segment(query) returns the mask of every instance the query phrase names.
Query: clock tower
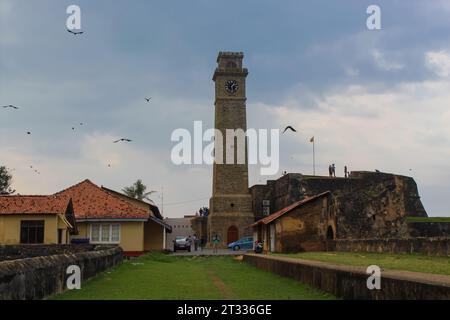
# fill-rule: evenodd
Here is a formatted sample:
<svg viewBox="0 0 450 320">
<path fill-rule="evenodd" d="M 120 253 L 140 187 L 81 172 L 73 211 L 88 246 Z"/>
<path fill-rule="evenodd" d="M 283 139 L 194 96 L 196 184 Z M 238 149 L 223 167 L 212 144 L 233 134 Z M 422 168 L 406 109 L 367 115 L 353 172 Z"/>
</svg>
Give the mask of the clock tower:
<svg viewBox="0 0 450 320">
<path fill-rule="evenodd" d="M 250 236 L 252 231 L 248 226 L 254 222 L 254 215 L 252 211 L 252 200 L 248 186 L 248 166 L 246 138 L 243 144 L 244 161 L 236 160 L 239 153 L 238 147 L 242 146 L 235 138 L 227 143 L 227 129 L 247 131 L 246 118 L 246 77 L 248 73 L 247 69 L 242 66 L 243 52 L 220 52 L 217 59 L 217 67 L 212 78 L 215 83 L 215 129 L 222 133 L 222 139 L 215 138 L 215 161 L 213 167 L 213 177 L 212 196 L 210 200 L 210 213 L 208 217 L 208 242 L 211 243 L 215 235 L 219 236 L 221 248 L 229 243 L 237 240 L 245 236 Z M 229 163 L 226 154 L 230 152 L 234 152 L 233 156 L 234 160 Z M 222 157 L 217 153 L 223 151 Z"/>
</svg>

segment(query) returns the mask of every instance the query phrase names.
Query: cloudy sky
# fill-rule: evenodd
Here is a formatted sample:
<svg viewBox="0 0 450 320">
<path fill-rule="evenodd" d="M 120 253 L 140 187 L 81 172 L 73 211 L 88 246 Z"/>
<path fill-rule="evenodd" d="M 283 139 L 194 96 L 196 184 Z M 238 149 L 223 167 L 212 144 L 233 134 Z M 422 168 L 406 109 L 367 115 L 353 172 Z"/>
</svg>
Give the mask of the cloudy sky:
<svg viewBox="0 0 450 320">
<path fill-rule="evenodd" d="M 57 0 L 0 0 L 0 105 L 12 104 L 20 106 L 19 110 L 0 110 L 0 164 L 13 170 L 15 190 L 23 194 L 53 193 L 89 177 L 94 183 L 119 190 L 140 178 L 156 193 L 153 198 L 160 205 L 164 194 L 164 215 L 174 217 L 191 213 L 208 202 L 212 187 L 212 168 L 206 165 L 176 166 L 170 161 L 170 151 L 175 144 L 169 139 L 174 129 L 185 128 L 192 131 L 194 120 L 202 120 L 205 128 L 212 126 L 214 85 L 211 79 L 218 51 L 244 51 L 247 69 L 248 126 L 254 128 L 281 128 L 291 123 L 300 133 L 281 136 L 280 172 L 276 176 L 260 177 L 258 167 L 250 167 L 250 185 L 278 178 L 282 171 L 312 174 L 310 136 L 316 136 L 317 173 L 326 174 L 328 163 L 336 163 L 338 175 L 342 175 L 344 164 L 352 170 L 379 170 L 414 176 L 429 216 L 450 216 L 447 200 L 450 193 L 450 1 L 421 1 L 368 1 L 230 0 L 226 1 L 204 0 L 155 1 Z M 83 36 L 73 36 L 66 31 L 66 9 L 71 3 L 81 6 Z M 381 6 L 382 30 L 369 31 L 366 26 L 366 9 L 371 3 Z M 123 137 L 133 139 L 132 144 L 112 144 L 113 139 Z M 153 97 L 151 104 L 144 101 L 145 96 Z M 39 170 L 40 176 L 30 169 L 30 165 Z"/>
</svg>

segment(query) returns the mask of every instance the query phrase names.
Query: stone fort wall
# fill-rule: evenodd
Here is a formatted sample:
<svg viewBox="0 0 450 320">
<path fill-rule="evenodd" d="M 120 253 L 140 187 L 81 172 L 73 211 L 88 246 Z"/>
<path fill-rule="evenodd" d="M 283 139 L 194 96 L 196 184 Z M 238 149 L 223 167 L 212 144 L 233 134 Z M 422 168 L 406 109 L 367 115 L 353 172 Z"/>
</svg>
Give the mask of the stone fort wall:
<svg viewBox="0 0 450 320">
<path fill-rule="evenodd" d="M 63 292 L 66 287 L 66 282 L 69 275 L 65 274 L 67 269 L 70 265 L 76 265 L 80 267 L 82 284 L 85 280 L 94 276 L 100 272 L 104 271 L 121 263 L 123 259 L 123 253 L 121 247 L 115 247 L 103 250 L 82 252 L 66 254 L 60 254 L 21 259 L 0 262 L 0 300 L 25 300 L 42 299 L 48 296 Z"/>
<path fill-rule="evenodd" d="M 396 239 L 348 239 L 328 241 L 328 251 L 355 252 L 387 253 L 413 254 L 412 253 L 428 255 L 443 256 L 450 256 L 450 237 L 439 237 L 435 238 L 418 238 Z"/>
</svg>

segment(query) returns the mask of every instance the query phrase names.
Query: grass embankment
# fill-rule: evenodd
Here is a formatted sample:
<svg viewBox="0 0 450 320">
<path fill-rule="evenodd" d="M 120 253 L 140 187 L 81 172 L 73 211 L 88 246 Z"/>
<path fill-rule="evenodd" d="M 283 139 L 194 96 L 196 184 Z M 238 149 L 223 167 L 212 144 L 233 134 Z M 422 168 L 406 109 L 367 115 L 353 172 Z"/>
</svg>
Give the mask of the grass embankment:
<svg viewBox="0 0 450 320">
<path fill-rule="evenodd" d="M 177 257 L 160 254 L 151 254 L 129 261 L 82 284 L 82 289 L 70 291 L 52 298 L 57 299 L 174 299 L 334 299 L 330 295 L 320 292 L 304 284 L 252 267 L 241 261 L 236 261 L 231 257 L 202 257 L 198 256 L 186 257 Z"/>
<path fill-rule="evenodd" d="M 408 217 L 406 218 L 408 222 L 446 222 L 450 223 L 450 217 Z"/>
<path fill-rule="evenodd" d="M 304 252 L 306 253 L 288 254 L 276 254 L 293 258 L 298 258 L 310 260 L 316 260 L 330 263 L 365 267 L 372 265 L 377 265 L 384 269 L 402 270 L 437 274 L 450 275 L 450 257 L 429 256 L 417 254 L 398 254 L 376 253 L 364 253 L 342 252 Z"/>
</svg>

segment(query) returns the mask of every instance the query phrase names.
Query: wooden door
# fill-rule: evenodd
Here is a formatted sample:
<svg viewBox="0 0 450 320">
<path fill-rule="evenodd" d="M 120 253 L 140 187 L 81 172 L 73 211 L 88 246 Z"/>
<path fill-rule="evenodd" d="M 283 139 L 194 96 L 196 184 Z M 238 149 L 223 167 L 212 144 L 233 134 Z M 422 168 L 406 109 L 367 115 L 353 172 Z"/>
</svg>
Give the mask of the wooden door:
<svg viewBox="0 0 450 320">
<path fill-rule="evenodd" d="M 227 234 L 227 244 L 228 244 L 235 241 L 239 240 L 238 229 L 238 228 L 234 226 L 230 226 L 228 229 Z"/>
</svg>

